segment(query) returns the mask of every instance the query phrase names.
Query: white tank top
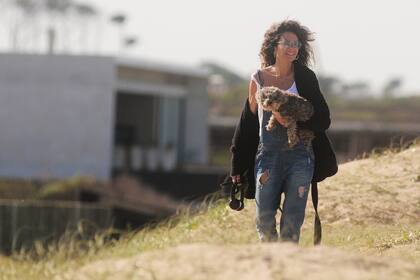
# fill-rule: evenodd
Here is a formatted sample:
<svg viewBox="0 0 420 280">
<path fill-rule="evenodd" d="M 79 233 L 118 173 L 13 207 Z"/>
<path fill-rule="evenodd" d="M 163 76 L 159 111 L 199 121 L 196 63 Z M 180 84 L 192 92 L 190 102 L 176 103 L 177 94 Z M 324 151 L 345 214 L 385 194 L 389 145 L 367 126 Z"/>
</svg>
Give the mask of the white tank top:
<svg viewBox="0 0 420 280">
<path fill-rule="evenodd" d="M 257 87 L 257 91 L 259 91 L 261 89 L 262 85 L 262 81 L 260 81 L 258 75 L 258 71 L 254 73 L 253 73 L 251 77 L 252 80 L 256 83 Z M 296 82 L 294 81 L 291 87 L 288 89 L 286 90 L 294 94 L 299 95 L 296 85 Z"/>
</svg>

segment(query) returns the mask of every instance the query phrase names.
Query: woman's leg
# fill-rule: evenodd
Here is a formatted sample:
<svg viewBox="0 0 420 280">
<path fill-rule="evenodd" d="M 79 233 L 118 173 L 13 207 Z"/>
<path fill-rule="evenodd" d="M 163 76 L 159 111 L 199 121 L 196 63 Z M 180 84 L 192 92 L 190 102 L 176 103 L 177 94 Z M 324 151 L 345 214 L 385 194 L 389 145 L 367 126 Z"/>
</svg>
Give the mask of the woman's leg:
<svg viewBox="0 0 420 280">
<path fill-rule="evenodd" d="M 262 168 L 258 168 L 256 176 L 256 193 L 255 197 L 256 205 L 256 224 L 257 232 L 261 241 L 277 241 L 278 237 L 276 226 L 276 221 L 275 217 L 280 203 L 280 198 L 281 186 L 278 179 L 278 173 L 276 169 Z"/>
<path fill-rule="evenodd" d="M 306 204 L 311 181 L 313 176 L 314 164 L 313 158 L 309 155 L 294 156 L 292 161 L 289 163 L 290 167 L 285 179 L 284 186 L 285 199 L 283 205 L 283 211 L 280 223 L 280 236 L 283 241 L 290 241 L 298 243 L 300 236 L 300 230 L 304 220 Z"/>
</svg>

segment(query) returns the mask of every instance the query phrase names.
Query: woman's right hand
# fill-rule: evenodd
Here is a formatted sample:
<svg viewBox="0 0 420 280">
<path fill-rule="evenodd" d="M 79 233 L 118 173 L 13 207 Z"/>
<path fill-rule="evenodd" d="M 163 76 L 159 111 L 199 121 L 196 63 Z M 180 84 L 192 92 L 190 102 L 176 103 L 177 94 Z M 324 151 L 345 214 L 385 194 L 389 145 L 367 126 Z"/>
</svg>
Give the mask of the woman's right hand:
<svg viewBox="0 0 420 280">
<path fill-rule="evenodd" d="M 275 112 L 276 111 L 272 112 L 272 113 L 275 118 L 283 127 L 287 127 L 288 125 L 288 123 L 286 119 L 281 116 L 279 112 Z"/>
<path fill-rule="evenodd" d="M 241 182 L 240 175 L 233 175 L 232 177 L 231 175 L 232 181 L 235 185 L 236 184 L 240 184 Z"/>
</svg>

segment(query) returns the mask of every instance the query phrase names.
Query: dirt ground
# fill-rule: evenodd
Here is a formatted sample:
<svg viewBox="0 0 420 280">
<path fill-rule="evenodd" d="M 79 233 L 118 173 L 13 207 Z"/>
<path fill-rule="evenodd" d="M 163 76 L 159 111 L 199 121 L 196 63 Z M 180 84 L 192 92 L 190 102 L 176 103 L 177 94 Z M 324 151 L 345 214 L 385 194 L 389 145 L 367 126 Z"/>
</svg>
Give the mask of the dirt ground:
<svg viewBox="0 0 420 280">
<path fill-rule="evenodd" d="M 420 276 L 420 267 L 390 258 L 383 258 L 379 260 L 375 258 L 357 256 L 337 249 L 324 247 L 301 248 L 292 244 L 275 243 L 273 244 L 259 244 L 243 246 L 221 246 L 201 244 L 184 245 L 160 251 L 150 252 L 126 259 L 102 261 L 90 264 L 78 271 L 76 279 L 213 279 L 323 279 L 415 279 Z"/>
</svg>

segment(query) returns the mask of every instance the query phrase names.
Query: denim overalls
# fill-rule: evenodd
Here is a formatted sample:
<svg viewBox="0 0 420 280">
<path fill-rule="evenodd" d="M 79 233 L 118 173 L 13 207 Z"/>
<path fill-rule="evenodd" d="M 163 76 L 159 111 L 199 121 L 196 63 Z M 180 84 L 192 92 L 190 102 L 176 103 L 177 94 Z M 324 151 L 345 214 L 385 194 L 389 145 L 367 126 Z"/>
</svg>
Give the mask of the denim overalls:
<svg viewBox="0 0 420 280">
<path fill-rule="evenodd" d="M 278 238 L 275 216 L 280 205 L 281 195 L 283 192 L 285 197 L 282 209 L 282 214 L 280 222 L 280 238 L 284 241 L 289 241 L 298 242 L 300 235 L 300 229 L 303 224 L 308 193 L 313 174 L 314 166 L 314 155 L 311 145 L 308 149 L 300 140 L 292 149 L 288 147 L 287 129 L 279 124 L 271 131 L 265 129 L 272 112 L 263 111 L 259 106 L 258 111 L 260 123 L 260 141 L 255 162 L 256 193 L 255 197 L 256 203 L 256 226 L 259 237 L 261 241 L 276 241 Z M 260 181 L 261 177 L 266 170 L 268 170 L 268 180 L 263 180 L 264 184 Z M 295 83 L 289 90 L 297 94 Z M 260 89 L 260 83 L 256 80 L 258 89 Z"/>
</svg>

